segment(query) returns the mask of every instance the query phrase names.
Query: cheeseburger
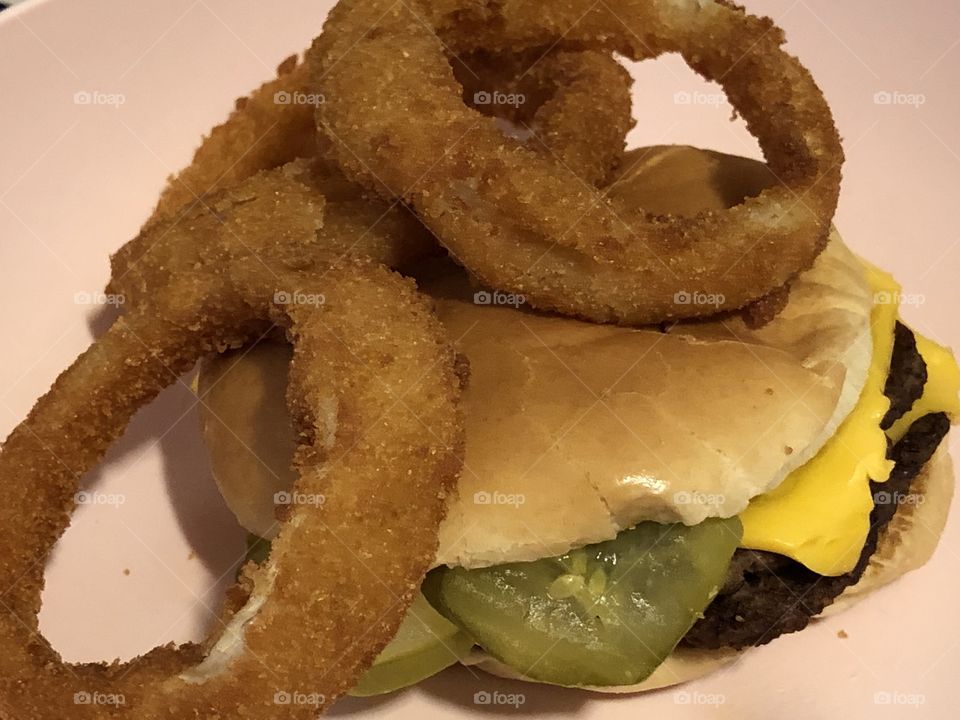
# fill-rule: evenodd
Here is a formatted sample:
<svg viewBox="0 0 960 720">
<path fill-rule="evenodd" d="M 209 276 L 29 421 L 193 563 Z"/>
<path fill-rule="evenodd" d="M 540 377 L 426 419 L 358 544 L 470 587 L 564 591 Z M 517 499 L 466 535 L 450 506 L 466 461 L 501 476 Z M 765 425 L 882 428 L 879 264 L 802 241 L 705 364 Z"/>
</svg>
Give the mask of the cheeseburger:
<svg viewBox="0 0 960 720">
<path fill-rule="evenodd" d="M 939 540 L 952 495 L 952 469 L 943 441 L 959 409 L 960 374 L 951 352 L 908 328 L 898 318 L 899 287 L 892 276 L 854 255 L 835 232 L 814 265 L 797 278 L 781 311 L 763 325 L 739 315 L 640 329 L 598 325 L 529 311 L 520 296 L 487 292 L 445 261 L 422 273 L 421 287 L 436 298 L 437 311 L 464 356 L 466 444 L 459 494 L 450 503 L 434 567 L 404 625 L 353 693 L 366 696 L 408 686 L 456 662 L 473 664 L 498 675 L 607 692 L 636 692 L 691 680 L 731 661 L 746 649 L 803 629 L 813 618 L 845 607 L 927 561 Z M 290 349 L 277 340 L 220 355 L 203 366 L 199 380 L 205 436 L 218 485 L 239 522 L 254 535 L 252 561 L 278 529 L 278 519 L 289 504 L 324 500 L 296 494 L 291 466 L 297 440 L 284 404 Z M 730 207 L 775 182 L 763 163 L 713 152 L 674 146 L 632 150 L 610 192 L 664 215 Z M 722 298 L 678 292 L 676 303 L 722 303 Z"/>
</svg>

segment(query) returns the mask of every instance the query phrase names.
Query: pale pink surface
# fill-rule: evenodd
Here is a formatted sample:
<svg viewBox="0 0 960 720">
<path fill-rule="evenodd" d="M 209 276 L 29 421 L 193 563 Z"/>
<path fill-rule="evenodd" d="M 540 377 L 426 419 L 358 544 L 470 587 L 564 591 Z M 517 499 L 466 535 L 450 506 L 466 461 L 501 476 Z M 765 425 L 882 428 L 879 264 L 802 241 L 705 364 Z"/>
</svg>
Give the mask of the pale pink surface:
<svg viewBox="0 0 960 720">
<path fill-rule="evenodd" d="M 0 312 L 7 342 L 0 363 L 0 435 L 8 432 L 67 364 L 90 343 L 91 325 L 103 326 L 95 307 L 75 303 L 75 294 L 100 292 L 108 275 L 108 254 L 134 233 L 148 214 L 167 175 L 187 163 L 200 135 L 225 116 L 234 99 L 270 76 L 281 58 L 306 46 L 321 25 L 328 3 L 297 0 L 274 2 L 92 0 L 82 3 L 47 0 L 0 14 L 0 148 Z M 766 0 L 748 3 L 751 10 L 771 15 L 787 30 L 791 48 L 810 67 L 832 104 L 849 155 L 838 223 L 848 243 L 875 263 L 892 270 L 916 301 L 902 312 L 916 327 L 944 344 L 960 347 L 960 329 L 954 319 L 960 295 L 954 275 L 960 266 L 960 215 L 957 211 L 960 163 L 960 98 L 955 90 L 960 64 L 960 7 L 948 0 L 913 3 Z M 517 711 L 474 706 L 473 693 L 483 689 L 525 694 L 520 712 L 543 716 L 624 717 L 657 712 L 671 717 L 794 718 L 956 717 L 959 704 L 955 685 L 960 663 L 960 517 L 955 513 L 937 555 L 927 567 L 847 613 L 753 652 L 733 669 L 679 689 L 637 698 L 611 699 L 503 681 L 458 670 L 378 703 L 345 702 L 336 712 L 364 711 L 385 718 Z M 70 661 L 128 657 L 163 642 L 199 638 L 242 551 L 242 535 L 209 480 L 189 391 L 181 385 L 142 415 L 92 487 L 100 494 L 122 494 L 123 505 L 82 506 L 50 569 L 41 628 Z M 684 142 L 755 155 L 757 146 L 739 123 L 728 123 L 729 108 L 679 62 L 671 60 L 637 67 L 635 144 Z M 77 91 L 122 94 L 120 106 L 74 104 Z M 923 701 L 919 706 L 875 703 L 876 693 L 893 694 L 900 702 Z M 874 101 L 881 92 L 904 94 L 885 106 Z"/>
</svg>

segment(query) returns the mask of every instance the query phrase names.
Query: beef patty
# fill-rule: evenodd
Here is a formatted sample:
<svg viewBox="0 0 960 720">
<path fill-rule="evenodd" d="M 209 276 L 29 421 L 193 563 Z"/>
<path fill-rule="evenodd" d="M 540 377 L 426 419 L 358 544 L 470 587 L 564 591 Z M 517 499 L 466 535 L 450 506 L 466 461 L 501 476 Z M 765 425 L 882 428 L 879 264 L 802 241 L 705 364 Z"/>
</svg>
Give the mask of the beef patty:
<svg viewBox="0 0 960 720">
<path fill-rule="evenodd" d="M 884 392 L 891 401 L 890 406 L 881 423 L 881 427 L 885 430 L 889 428 L 901 417 L 908 412 L 913 405 L 921 396 L 927 380 L 927 371 L 926 364 L 918 350 L 915 336 L 909 328 L 898 321 L 895 327 L 894 345 L 891 360 L 891 366 L 885 386 Z"/>
<path fill-rule="evenodd" d="M 821 576 L 791 558 L 770 552 L 739 549 L 734 554 L 725 584 L 705 611 L 705 616 L 694 625 L 682 641 L 683 645 L 700 648 L 740 648 L 765 644 L 782 634 L 801 630 L 848 587 L 859 581 L 877 547 L 880 533 L 896 512 L 897 499 L 909 493 L 911 485 L 949 430 L 950 422 L 944 413 L 925 415 L 913 423 L 904 437 L 887 452 L 895 464 L 890 477 L 885 483 L 870 483 L 874 499 L 870 532 L 855 569 L 841 576 Z M 884 419 L 885 428 L 908 411 L 921 394 L 927 375 L 926 366 L 917 349 L 913 332 L 898 322 L 890 373 L 884 392 L 891 400 L 891 410 Z"/>
</svg>

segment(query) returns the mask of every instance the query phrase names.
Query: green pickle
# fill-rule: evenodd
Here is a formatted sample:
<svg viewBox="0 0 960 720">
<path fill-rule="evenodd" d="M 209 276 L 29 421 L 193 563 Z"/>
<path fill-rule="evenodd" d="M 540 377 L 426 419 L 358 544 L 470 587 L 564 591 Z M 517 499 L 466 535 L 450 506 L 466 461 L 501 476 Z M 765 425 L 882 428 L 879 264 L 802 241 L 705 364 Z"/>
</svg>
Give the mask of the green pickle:
<svg viewBox="0 0 960 720">
<path fill-rule="evenodd" d="M 248 562 L 253 562 L 258 565 L 264 562 L 269 555 L 271 545 L 271 541 L 253 534 L 248 534 L 246 544 L 247 549 L 245 559 Z"/>
<path fill-rule="evenodd" d="M 434 609 L 422 594 L 418 594 L 397 634 L 351 691 L 350 695 L 363 697 L 388 693 L 417 683 L 456 663 L 468 654 L 474 643 L 468 636 Z"/>
<path fill-rule="evenodd" d="M 474 645 L 473 641 L 462 631 L 433 608 L 422 595 L 418 594 L 393 640 L 384 649 L 356 686 L 349 693 L 354 696 L 363 697 L 388 693 L 417 683 L 456 663 L 467 655 Z M 270 541 L 250 534 L 247 541 L 247 560 L 260 564 L 269 556 Z"/>
<path fill-rule="evenodd" d="M 581 548 L 560 557 L 479 569 L 443 568 L 432 571 L 424 588 L 428 598 L 446 616 L 472 637 L 488 654 L 534 680 L 572 686 L 612 686 L 637 684 L 649 676 L 665 659 L 698 618 L 724 582 L 732 556 L 741 539 L 742 527 L 738 519 L 711 519 L 692 527 L 645 522 L 620 533 L 615 539 Z"/>
</svg>

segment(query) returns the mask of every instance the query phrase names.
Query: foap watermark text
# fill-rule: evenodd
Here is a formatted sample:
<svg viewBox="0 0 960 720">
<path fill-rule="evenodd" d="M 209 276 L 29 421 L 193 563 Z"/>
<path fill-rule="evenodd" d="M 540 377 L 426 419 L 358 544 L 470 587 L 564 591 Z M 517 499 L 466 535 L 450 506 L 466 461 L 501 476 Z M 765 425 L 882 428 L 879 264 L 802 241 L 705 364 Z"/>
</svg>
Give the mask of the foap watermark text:
<svg viewBox="0 0 960 720">
<path fill-rule="evenodd" d="M 291 92 L 287 91 L 279 91 L 274 94 L 273 100 L 276 105 L 309 106 L 319 106 L 325 104 L 325 95 L 317 93 L 307 93 L 300 91 Z"/>
<path fill-rule="evenodd" d="M 278 305 L 294 305 L 321 306 L 325 304 L 326 300 L 325 295 L 317 293 L 307 293 L 300 291 L 295 291 L 291 292 L 285 291 L 279 291 L 274 294 L 274 303 Z"/>
<path fill-rule="evenodd" d="M 494 90 L 494 91 L 481 90 L 474 93 L 474 104 L 480 106 L 508 106 L 516 108 L 526 103 L 526 98 L 524 94 L 520 93 L 506 93 Z"/>
<path fill-rule="evenodd" d="M 126 498 L 124 494 L 107 493 L 83 490 L 76 493 L 74 499 L 77 505 L 95 505 L 102 506 L 119 507 L 125 504 Z"/>
<path fill-rule="evenodd" d="M 723 105 L 727 102 L 726 96 L 722 92 L 710 93 L 699 91 L 679 91 L 673 94 L 673 101 L 675 105 L 686 106 L 698 106 L 719 107 Z"/>
<path fill-rule="evenodd" d="M 274 494 L 274 505 L 294 505 L 321 506 L 325 504 L 326 500 L 325 496 L 321 494 L 311 494 L 294 491 L 281 491 Z"/>
<path fill-rule="evenodd" d="M 75 105 L 82 106 L 104 106 L 118 108 L 126 103 L 126 97 L 121 93 L 111 93 L 95 90 L 81 90 L 73 94 L 73 101 Z"/>
<path fill-rule="evenodd" d="M 709 706 L 716 707 L 725 704 L 726 698 L 724 694 L 697 692 L 695 691 L 680 691 L 673 694 L 674 704 L 683 705 Z"/>
<path fill-rule="evenodd" d="M 891 91 L 883 90 L 875 93 L 873 99 L 874 104 L 880 106 L 906 106 L 918 109 L 927 103 L 927 97 L 921 93 L 909 93 L 898 91 Z"/>
<path fill-rule="evenodd" d="M 674 296 L 674 304 L 679 305 L 708 306 L 717 308 L 721 306 L 725 303 L 725 295 L 718 293 L 709 293 L 697 291 L 693 292 L 683 291 L 678 291 Z"/>
<path fill-rule="evenodd" d="M 125 698 L 123 694 L 81 691 L 74 694 L 74 705 L 115 706 L 116 707 L 125 705 Z"/>
<path fill-rule="evenodd" d="M 97 305 L 119 307 L 124 305 L 126 301 L 125 295 L 119 294 L 111 294 L 100 292 L 93 292 L 81 291 L 74 294 L 73 301 L 75 305 Z"/>
<path fill-rule="evenodd" d="M 504 505 L 518 507 L 525 504 L 525 495 L 517 493 L 505 493 L 497 491 L 492 492 L 484 491 L 477 491 L 473 497 L 475 505 Z"/>
<path fill-rule="evenodd" d="M 526 296 L 521 294 L 513 293 L 506 293 L 499 291 L 489 291 L 484 290 L 474 293 L 474 304 L 479 305 L 508 306 L 516 308 L 526 303 Z"/>
<path fill-rule="evenodd" d="M 494 706 L 505 706 L 518 708 L 525 704 L 526 698 L 524 694 L 520 693 L 506 693 L 498 691 L 477 691 L 472 698 L 475 705 Z"/>
<path fill-rule="evenodd" d="M 319 708 L 325 705 L 326 701 L 326 696 L 321 693 L 308 693 L 300 691 L 277 691 L 274 696 L 274 705 L 297 706 L 303 706 Z"/>
</svg>

